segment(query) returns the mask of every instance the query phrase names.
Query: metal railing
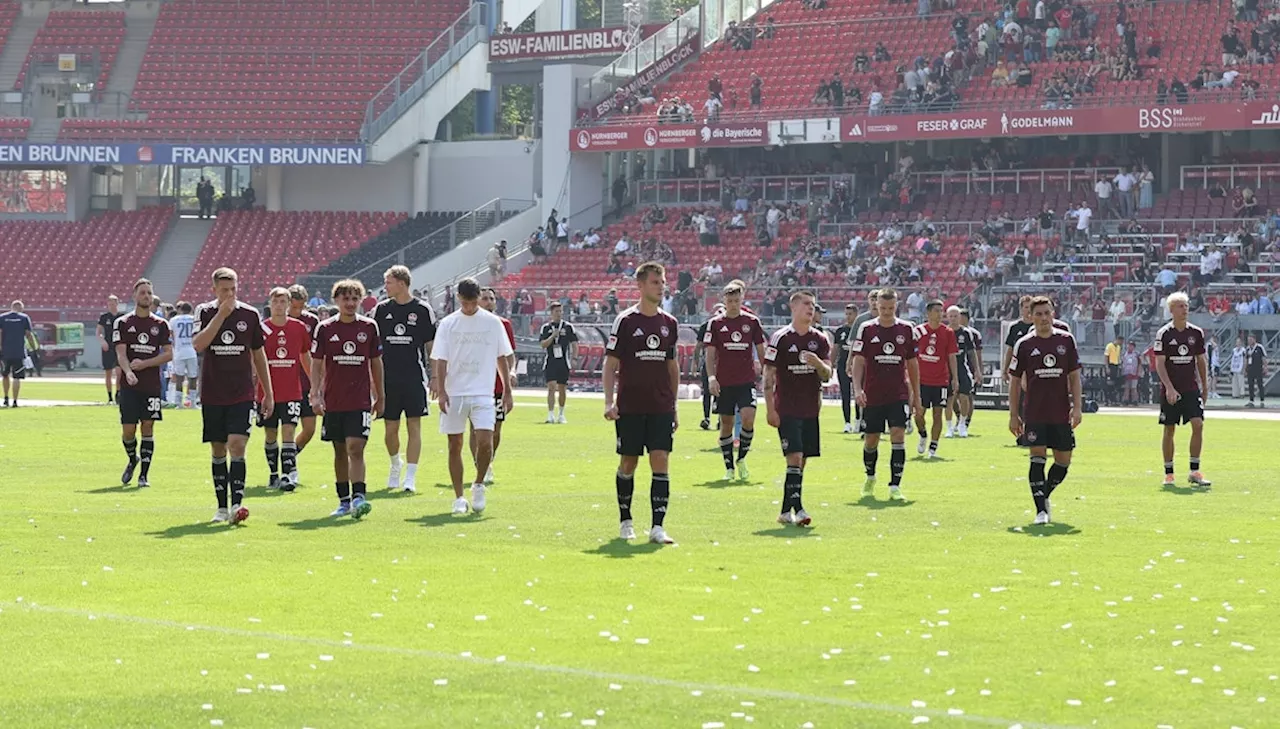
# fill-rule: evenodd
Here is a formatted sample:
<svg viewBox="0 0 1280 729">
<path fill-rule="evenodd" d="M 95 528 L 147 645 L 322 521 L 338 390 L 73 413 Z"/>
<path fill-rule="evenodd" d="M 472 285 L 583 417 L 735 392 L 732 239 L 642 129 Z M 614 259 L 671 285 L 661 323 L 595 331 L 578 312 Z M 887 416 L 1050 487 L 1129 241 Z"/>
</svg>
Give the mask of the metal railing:
<svg viewBox="0 0 1280 729">
<path fill-rule="evenodd" d="M 488 40 L 489 35 L 488 6 L 482 3 L 475 3 L 466 10 L 421 53 L 368 102 L 360 138 L 370 142 L 374 141 L 419 100 L 423 97 L 432 86 L 469 51 L 477 45 Z"/>
<path fill-rule="evenodd" d="M 643 205 L 710 204 L 718 205 L 727 200 L 732 201 L 738 198 L 738 187 L 744 184 L 751 187 L 746 199 L 762 199 L 772 202 L 801 202 L 813 199 L 830 197 L 838 185 L 844 184 L 852 194 L 855 179 L 854 174 L 842 175 L 771 176 L 711 180 L 675 178 L 633 181 L 631 185 L 635 203 Z"/>
<path fill-rule="evenodd" d="M 629 82 L 644 70 L 669 54 L 693 35 L 701 32 L 699 8 L 695 5 L 660 30 L 623 53 L 613 62 L 605 66 L 588 78 L 578 81 L 575 97 L 578 108 L 589 108 L 611 97 L 619 87 Z"/>
<path fill-rule="evenodd" d="M 1120 167 L 1097 167 L 1093 168 L 1064 168 L 985 170 L 975 171 L 927 172 L 911 173 L 913 188 L 917 191 L 929 191 L 936 190 L 943 194 L 959 194 L 1036 191 L 1041 192 L 1052 189 L 1072 189 L 1077 185 L 1082 185 L 1090 191 L 1099 176 L 1115 177 L 1120 171 Z"/>
<path fill-rule="evenodd" d="M 352 272 L 339 275 L 326 275 L 314 274 L 305 277 L 304 283 L 309 288 L 318 287 L 326 292 L 339 279 L 354 278 L 363 281 L 369 288 L 377 289 L 386 269 L 394 265 L 405 265 L 411 269 L 498 225 L 511 216 L 528 209 L 535 201 L 503 198 L 495 198 L 444 226 L 383 257 Z"/>
<path fill-rule="evenodd" d="M 1246 186 L 1256 188 L 1274 183 L 1280 178 L 1280 163 L 1240 164 L 1230 164 L 1200 165 L 1183 165 L 1180 169 L 1180 189 L 1207 189 L 1212 181 L 1222 182 L 1228 189 Z"/>
</svg>

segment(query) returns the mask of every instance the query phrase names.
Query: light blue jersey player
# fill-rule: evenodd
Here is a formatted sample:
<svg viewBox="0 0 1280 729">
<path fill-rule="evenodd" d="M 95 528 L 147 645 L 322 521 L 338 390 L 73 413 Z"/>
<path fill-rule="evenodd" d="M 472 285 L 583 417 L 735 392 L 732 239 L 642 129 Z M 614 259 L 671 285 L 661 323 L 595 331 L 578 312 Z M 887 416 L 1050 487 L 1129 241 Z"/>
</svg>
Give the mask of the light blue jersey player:
<svg viewBox="0 0 1280 729">
<path fill-rule="evenodd" d="M 193 344 L 194 328 L 193 306 L 188 302 L 182 301 L 176 305 L 177 314 L 170 322 L 174 348 L 170 383 L 167 395 L 168 402 L 173 405 L 183 405 L 183 379 L 187 382 L 185 404 L 188 408 L 196 405 L 199 370 L 198 356 Z"/>
</svg>

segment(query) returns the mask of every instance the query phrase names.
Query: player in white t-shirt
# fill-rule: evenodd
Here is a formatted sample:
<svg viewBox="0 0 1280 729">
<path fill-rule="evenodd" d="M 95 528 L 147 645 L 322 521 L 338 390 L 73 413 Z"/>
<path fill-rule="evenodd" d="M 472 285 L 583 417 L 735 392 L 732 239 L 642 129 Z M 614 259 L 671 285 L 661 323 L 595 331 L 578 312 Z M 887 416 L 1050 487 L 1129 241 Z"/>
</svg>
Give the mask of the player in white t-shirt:
<svg viewBox="0 0 1280 729">
<path fill-rule="evenodd" d="M 454 515 L 466 514 L 469 505 L 463 495 L 463 456 L 464 436 L 469 421 L 474 431 L 476 476 L 472 486 L 470 508 L 479 514 L 486 506 L 483 480 L 492 459 L 496 412 L 493 392 L 495 377 L 500 378 L 504 392 L 502 406 L 507 413 L 514 407 L 506 358 L 514 353 L 500 318 L 479 306 L 480 286 L 473 278 L 467 278 L 458 283 L 456 290 L 460 308 L 439 322 L 431 355 L 434 372 L 432 380 L 436 389 L 440 416 L 440 432 L 448 436 L 450 473 L 455 494 Z"/>
<path fill-rule="evenodd" d="M 183 405 L 183 380 L 187 380 L 185 407 L 194 407 L 197 397 L 197 384 L 199 376 L 199 365 L 197 353 L 193 345 L 194 327 L 193 307 L 189 302 L 181 301 L 176 304 L 175 308 L 178 314 L 169 321 L 173 342 L 173 358 L 170 371 L 170 381 L 167 397 L 169 404 L 176 405 Z"/>
</svg>

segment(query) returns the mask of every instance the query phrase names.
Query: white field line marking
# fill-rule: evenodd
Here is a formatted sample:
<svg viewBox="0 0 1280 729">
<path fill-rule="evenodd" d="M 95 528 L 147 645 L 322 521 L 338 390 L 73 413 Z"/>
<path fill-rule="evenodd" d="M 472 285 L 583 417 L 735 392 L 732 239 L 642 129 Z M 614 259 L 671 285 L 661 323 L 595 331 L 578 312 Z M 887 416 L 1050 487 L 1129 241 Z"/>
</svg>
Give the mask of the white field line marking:
<svg viewBox="0 0 1280 729">
<path fill-rule="evenodd" d="M 327 639 L 195 624 L 34 604 L 25 601 L 17 604 L 26 611 L 52 614 L 87 617 L 147 626 L 311 645 L 337 650 L 343 649 L 472 664 L 497 669 L 526 671 L 621 683 L 628 682 L 652 686 L 685 690 L 696 690 L 825 705 L 864 711 L 916 716 L 926 715 L 939 720 L 950 720 L 990 726 L 1020 726 L 1024 729 L 1084 729 L 1078 726 L 1045 724 L 971 714 L 954 716 L 941 709 L 914 708 L 894 705 L 864 702 L 778 690 L 753 687 L 691 682 L 643 675 L 593 671 L 575 667 L 497 660 L 428 650 L 371 644 L 346 643 Z"/>
</svg>

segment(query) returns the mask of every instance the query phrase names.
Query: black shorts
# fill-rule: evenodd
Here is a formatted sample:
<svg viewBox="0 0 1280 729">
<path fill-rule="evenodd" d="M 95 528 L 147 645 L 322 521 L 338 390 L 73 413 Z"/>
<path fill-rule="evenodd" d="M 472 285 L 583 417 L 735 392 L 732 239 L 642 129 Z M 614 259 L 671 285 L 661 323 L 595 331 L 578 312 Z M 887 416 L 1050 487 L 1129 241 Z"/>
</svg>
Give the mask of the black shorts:
<svg viewBox="0 0 1280 729">
<path fill-rule="evenodd" d="M 203 442 L 225 443 L 230 435 L 248 436 L 255 421 L 256 403 L 249 401 L 230 405 L 212 405 L 205 402 L 202 406 L 203 432 Z"/>
<path fill-rule="evenodd" d="M 495 394 L 494 396 L 495 410 L 495 424 L 505 422 L 506 414 L 503 401 L 503 395 Z"/>
<path fill-rule="evenodd" d="M 674 413 L 662 413 L 660 414 L 621 414 L 615 423 L 617 455 L 626 456 L 640 456 L 647 452 L 661 451 L 670 452 L 673 448 Z"/>
<path fill-rule="evenodd" d="M 893 428 L 905 428 L 909 418 L 909 408 L 907 402 L 898 402 L 881 405 L 867 405 L 863 410 L 864 432 L 869 433 L 884 433 Z"/>
<path fill-rule="evenodd" d="M 920 385 L 920 387 L 922 407 L 927 410 L 931 408 L 941 408 L 946 406 L 951 389 L 947 386 Z"/>
<path fill-rule="evenodd" d="M 321 430 L 321 440 L 327 442 L 342 442 L 349 438 L 358 438 L 367 440 L 371 431 L 372 415 L 371 411 L 343 411 L 339 412 L 324 412 Z"/>
<path fill-rule="evenodd" d="M 420 383 L 412 383 L 408 385 L 395 386 L 386 388 L 386 398 L 383 419 L 389 421 L 399 421 L 402 417 L 409 418 L 420 418 L 428 414 L 429 410 L 427 393 L 425 387 Z"/>
<path fill-rule="evenodd" d="M 302 416 L 302 401 L 288 401 L 286 402 L 276 402 L 271 417 L 264 418 L 258 408 L 257 427 L 276 429 L 284 425 L 291 425 L 296 426 Z"/>
<path fill-rule="evenodd" d="M 961 368 L 958 378 L 958 388 L 956 394 L 961 395 L 969 395 L 973 394 L 974 388 L 973 380 L 967 369 Z"/>
<path fill-rule="evenodd" d="M 117 394 L 116 399 L 120 415 L 120 421 L 122 425 L 134 425 L 144 421 L 162 421 L 162 398 L 157 395 L 147 395 L 131 389 L 121 389 Z"/>
<path fill-rule="evenodd" d="M 1193 393 L 1182 393 L 1181 397 L 1177 403 L 1172 404 L 1168 403 L 1163 394 L 1160 395 L 1160 410 L 1159 421 L 1161 425 L 1172 426 L 1187 424 L 1197 418 L 1204 419 L 1204 410 L 1200 392 Z"/>
<path fill-rule="evenodd" d="M 726 415 L 733 416 L 741 409 L 757 407 L 757 399 L 754 384 L 743 385 L 721 386 L 720 393 L 715 402 L 715 412 L 720 415 Z"/>
<path fill-rule="evenodd" d="M 309 388 L 304 388 L 302 396 L 299 419 L 311 418 L 315 418 L 315 412 L 311 404 L 309 394 Z"/>
<path fill-rule="evenodd" d="M 102 370 L 112 370 L 118 368 L 118 361 L 116 352 L 114 346 L 109 346 L 108 350 L 107 350 L 102 353 Z"/>
<path fill-rule="evenodd" d="M 563 385 L 567 385 L 570 377 L 570 370 L 566 361 L 548 358 L 544 368 L 544 375 L 546 383 L 550 384 L 554 383 Z"/>
<path fill-rule="evenodd" d="M 4 376 L 19 380 L 24 379 L 26 371 L 24 358 L 12 358 L 4 359 L 0 364 L 0 373 Z"/>
<path fill-rule="evenodd" d="M 819 417 L 801 418 L 781 416 L 778 432 L 782 450 L 784 456 L 794 453 L 801 453 L 807 458 L 820 457 L 820 438 Z"/>
<path fill-rule="evenodd" d="M 1073 451 L 1075 447 L 1074 431 L 1069 423 L 1037 424 L 1032 423 L 1024 425 L 1024 438 L 1029 447 L 1044 447 L 1057 452 L 1066 452 Z"/>
</svg>

